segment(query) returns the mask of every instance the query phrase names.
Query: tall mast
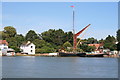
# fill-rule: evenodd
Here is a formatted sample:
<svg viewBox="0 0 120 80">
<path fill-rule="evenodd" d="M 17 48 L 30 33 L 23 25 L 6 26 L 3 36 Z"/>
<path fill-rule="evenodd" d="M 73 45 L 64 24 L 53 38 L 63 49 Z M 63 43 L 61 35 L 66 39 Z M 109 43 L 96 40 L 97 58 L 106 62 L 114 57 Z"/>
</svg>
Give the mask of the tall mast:
<svg viewBox="0 0 120 80">
<path fill-rule="evenodd" d="M 72 19 L 73 23 L 72 25 L 73 27 L 73 52 L 75 52 L 75 47 L 74 49 L 75 44 L 74 41 L 75 43 L 74 36 L 75 38 L 75 33 L 74 24 L 74 20 L 75 16 L 73 15 L 75 15 L 74 6 L 71 6 L 73 10 L 72 12 L 73 20 Z"/>
</svg>

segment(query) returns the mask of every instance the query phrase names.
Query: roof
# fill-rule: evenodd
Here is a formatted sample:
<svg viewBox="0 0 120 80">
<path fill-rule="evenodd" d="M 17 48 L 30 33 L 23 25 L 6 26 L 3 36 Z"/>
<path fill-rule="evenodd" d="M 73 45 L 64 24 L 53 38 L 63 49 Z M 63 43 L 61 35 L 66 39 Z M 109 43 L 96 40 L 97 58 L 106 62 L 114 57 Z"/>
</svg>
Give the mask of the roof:
<svg viewBox="0 0 120 80">
<path fill-rule="evenodd" d="M 8 42 L 5 40 L 0 40 L 0 44 L 4 44 L 8 45 Z"/>
<path fill-rule="evenodd" d="M 102 44 L 88 44 L 88 46 L 94 46 L 98 48 L 99 47 L 104 45 Z"/>
<path fill-rule="evenodd" d="M 28 45 L 33 44 L 29 41 L 26 43 L 24 43 L 20 46 L 30 46 Z"/>
</svg>

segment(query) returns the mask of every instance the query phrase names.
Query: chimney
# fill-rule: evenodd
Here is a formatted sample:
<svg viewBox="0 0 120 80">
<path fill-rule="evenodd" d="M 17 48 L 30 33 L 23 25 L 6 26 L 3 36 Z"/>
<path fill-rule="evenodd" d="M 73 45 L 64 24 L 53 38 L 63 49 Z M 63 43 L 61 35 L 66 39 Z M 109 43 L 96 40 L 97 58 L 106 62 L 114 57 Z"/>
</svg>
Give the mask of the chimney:
<svg viewBox="0 0 120 80">
<path fill-rule="evenodd" d="M 28 44 L 32 42 L 28 41 L 27 44 Z"/>
</svg>

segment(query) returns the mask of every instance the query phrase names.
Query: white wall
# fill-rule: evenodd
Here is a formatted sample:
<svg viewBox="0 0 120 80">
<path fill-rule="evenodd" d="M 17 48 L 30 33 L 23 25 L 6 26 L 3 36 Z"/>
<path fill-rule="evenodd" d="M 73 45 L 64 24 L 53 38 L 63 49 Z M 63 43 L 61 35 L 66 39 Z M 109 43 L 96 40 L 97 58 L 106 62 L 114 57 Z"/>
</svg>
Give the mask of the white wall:
<svg viewBox="0 0 120 80">
<path fill-rule="evenodd" d="M 22 46 L 20 47 L 23 51 L 24 52 L 30 54 L 35 54 L 35 46 L 32 42 L 30 45 L 26 46 Z M 32 49 L 31 47 L 32 45 Z"/>
<path fill-rule="evenodd" d="M 0 44 L 0 49 L 8 49 L 8 46 L 4 44 Z"/>
</svg>

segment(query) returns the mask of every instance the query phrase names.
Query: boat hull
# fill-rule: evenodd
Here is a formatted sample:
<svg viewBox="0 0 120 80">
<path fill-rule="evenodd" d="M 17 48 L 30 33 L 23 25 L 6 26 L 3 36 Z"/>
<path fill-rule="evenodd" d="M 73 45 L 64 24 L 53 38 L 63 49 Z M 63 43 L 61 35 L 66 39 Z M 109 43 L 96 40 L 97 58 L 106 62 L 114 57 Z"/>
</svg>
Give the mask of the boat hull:
<svg viewBox="0 0 120 80">
<path fill-rule="evenodd" d="M 78 56 L 74 53 L 68 53 L 60 52 L 59 55 L 61 57 L 76 57 Z"/>
<path fill-rule="evenodd" d="M 90 55 L 86 54 L 86 57 L 104 57 L 104 54 L 88 54 Z"/>
<path fill-rule="evenodd" d="M 79 57 L 86 57 L 86 53 L 77 53 L 76 55 Z"/>
</svg>

